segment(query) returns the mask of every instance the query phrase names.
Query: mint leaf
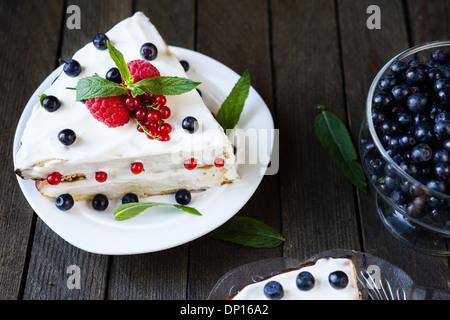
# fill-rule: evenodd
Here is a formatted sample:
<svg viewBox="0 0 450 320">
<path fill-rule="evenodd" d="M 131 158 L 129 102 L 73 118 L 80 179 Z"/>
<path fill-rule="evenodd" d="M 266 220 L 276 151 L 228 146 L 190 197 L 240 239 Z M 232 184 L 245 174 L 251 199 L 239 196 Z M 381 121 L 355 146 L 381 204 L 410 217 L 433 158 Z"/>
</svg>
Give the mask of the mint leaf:
<svg viewBox="0 0 450 320">
<path fill-rule="evenodd" d="M 130 85 L 133 96 L 139 95 L 145 92 L 156 95 L 179 95 L 190 91 L 196 88 L 201 82 L 195 82 L 189 79 L 178 77 L 161 76 L 157 77 L 147 78 Z"/>
<path fill-rule="evenodd" d="M 77 101 L 94 98 L 106 97 L 122 95 L 128 93 L 128 88 L 116 83 L 107 80 L 99 76 L 92 76 L 80 79 L 77 84 L 76 91 L 76 97 Z"/>
<path fill-rule="evenodd" d="M 136 216 L 141 213 L 147 209 L 155 206 L 159 206 L 172 207 L 190 214 L 201 216 L 201 215 L 196 209 L 189 207 L 184 206 L 165 203 L 155 202 L 143 202 L 139 203 L 129 203 L 121 205 L 114 211 L 114 216 L 115 220 L 122 221 L 130 219 Z"/>
<path fill-rule="evenodd" d="M 315 133 L 321 144 L 327 151 L 335 163 L 352 183 L 363 191 L 367 192 L 366 178 L 363 170 L 360 164 L 357 160 L 357 154 L 354 147 L 349 133 L 344 123 L 335 115 L 331 112 L 326 110 L 324 106 L 318 106 L 320 113 L 316 116 L 315 125 Z"/>
<path fill-rule="evenodd" d="M 127 64 L 122 53 L 113 46 L 111 44 L 108 39 L 107 43 L 108 49 L 111 59 L 112 59 L 119 70 L 120 73 L 126 86 L 130 85 L 134 82 L 134 78 L 130 75 L 129 69 Z"/>
<path fill-rule="evenodd" d="M 253 218 L 247 217 L 235 216 L 221 226 L 209 233 L 207 235 L 213 238 L 227 241 L 246 246 L 257 248 L 272 248 L 281 245 L 285 240 L 285 238 L 273 228 Z"/>
<path fill-rule="evenodd" d="M 216 119 L 223 129 L 234 129 L 239 121 L 241 113 L 244 107 L 245 102 L 249 94 L 251 84 L 250 75 L 247 69 L 235 85 L 230 94 L 223 103 L 217 114 Z"/>
</svg>

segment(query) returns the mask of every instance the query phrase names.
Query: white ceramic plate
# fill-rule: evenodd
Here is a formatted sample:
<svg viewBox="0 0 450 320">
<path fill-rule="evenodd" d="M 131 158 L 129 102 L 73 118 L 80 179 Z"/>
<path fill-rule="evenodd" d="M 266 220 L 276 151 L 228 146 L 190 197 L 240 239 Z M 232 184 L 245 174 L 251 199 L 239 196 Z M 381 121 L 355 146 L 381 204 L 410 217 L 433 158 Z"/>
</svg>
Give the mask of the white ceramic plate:
<svg viewBox="0 0 450 320">
<path fill-rule="evenodd" d="M 88 202 L 78 202 L 71 210 L 64 212 L 56 208 L 54 203 L 42 197 L 36 189 L 33 181 L 18 179 L 19 184 L 28 202 L 41 219 L 55 232 L 66 241 L 79 248 L 92 253 L 112 255 L 135 254 L 159 251 L 180 245 L 198 238 L 217 228 L 237 213 L 246 203 L 256 190 L 262 179 L 268 163 L 264 161 L 258 161 L 254 164 L 239 164 L 238 171 L 241 177 L 240 181 L 210 190 L 193 194 L 193 199 L 189 205 L 200 211 L 202 216 L 191 215 L 175 209 L 161 208 L 152 208 L 129 220 L 123 221 L 114 221 L 113 212 L 120 202 L 111 202 L 106 211 L 98 212 L 93 210 Z M 170 47 L 180 60 L 186 60 L 191 65 L 187 75 L 194 80 L 203 83 L 198 87 L 207 106 L 215 113 L 241 76 L 215 60 L 199 53 L 178 47 Z M 252 87 L 238 125 L 241 129 L 266 129 L 273 132 L 274 127 L 271 113 L 257 92 Z M 32 109 L 45 89 L 50 86 L 62 71 L 61 67 L 53 72 L 38 88 L 27 104 L 19 121 L 15 137 L 13 149 L 14 161 L 26 123 L 31 114 Z M 152 196 L 150 200 L 176 204 L 173 195 Z M 273 139 L 270 135 L 266 143 L 268 151 L 272 151 Z M 248 153 L 247 146 L 238 146 L 238 152 Z M 141 199 L 141 203 L 147 200 Z"/>
</svg>

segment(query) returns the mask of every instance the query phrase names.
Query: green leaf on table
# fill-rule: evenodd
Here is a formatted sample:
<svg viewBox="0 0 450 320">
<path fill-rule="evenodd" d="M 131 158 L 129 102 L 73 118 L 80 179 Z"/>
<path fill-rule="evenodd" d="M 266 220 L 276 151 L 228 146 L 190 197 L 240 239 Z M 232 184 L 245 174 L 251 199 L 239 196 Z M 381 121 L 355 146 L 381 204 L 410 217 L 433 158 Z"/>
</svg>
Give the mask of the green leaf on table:
<svg viewBox="0 0 450 320">
<path fill-rule="evenodd" d="M 99 76 L 89 76 L 91 77 L 86 77 L 79 80 L 76 87 L 76 97 L 77 101 L 89 99 L 94 98 L 101 98 L 106 97 L 117 96 L 122 95 L 127 93 L 129 89 L 126 87 L 116 83 L 107 80 Z"/>
<path fill-rule="evenodd" d="M 130 219 L 138 215 L 149 208 L 157 206 L 162 206 L 175 208 L 184 212 L 195 215 L 201 216 L 200 212 L 193 208 L 185 206 L 166 203 L 156 202 L 137 202 L 135 203 L 129 203 L 120 205 L 114 212 L 114 216 L 115 220 L 122 221 Z"/>
<path fill-rule="evenodd" d="M 253 218 L 247 217 L 234 216 L 221 226 L 209 233 L 207 235 L 213 238 L 227 241 L 246 246 L 257 248 L 272 248 L 281 245 L 285 240 L 285 238 L 273 228 Z"/>
<path fill-rule="evenodd" d="M 333 160 L 351 182 L 360 189 L 365 192 L 367 192 L 366 178 L 361 165 L 358 161 L 357 154 L 354 147 L 349 133 L 345 125 L 336 115 L 331 112 L 326 110 L 324 106 L 318 106 L 320 113 L 316 116 L 315 125 L 315 133 L 321 144 L 328 152 Z"/>
<path fill-rule="evenodd" d="M 134 96 L 142 94 L 145 92 L 155 95 L 179 95 L 190 91 L 196 88 L 201 82 L 195 82 L 191 80 L 186 78 L 165 76 L 160 76 L 158 77 L 147 78 L 134 83 L 129 86 Z"/>
<path fill-rule="evenodd" d="M 234 129 L 239 121 L 246 100 L 249 94 L 251 84 L 250 75 L 247 69 L 238 81 L 233 88 L 230 94 L 222 104 L 217 114 L 216 119 L 223 129 Z"/>
</svg>

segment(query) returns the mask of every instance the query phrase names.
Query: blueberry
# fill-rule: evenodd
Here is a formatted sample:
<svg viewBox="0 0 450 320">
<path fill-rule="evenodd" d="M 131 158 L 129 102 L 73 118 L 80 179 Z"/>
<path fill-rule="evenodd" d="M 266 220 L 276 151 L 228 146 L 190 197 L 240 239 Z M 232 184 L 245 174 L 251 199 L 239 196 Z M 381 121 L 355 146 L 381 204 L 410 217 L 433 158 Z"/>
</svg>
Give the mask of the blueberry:
<svg viewBox="0 0 450 320">
<path fill-rule="evenodd" d="M 437 209 L 432 209 L 429 215 L 432 220 L 439 223 L 443 223 L 448 221 L 449 219 L 450 221 L 450 212 L 448 208 L 441 208 Z"/>
<path fill-rule="evenodd" d="M 372 118 L 373 124 L 377 127 L 381 125 L 386 119 L 386 116 L 384 112 L 380 111 L 373 110 L 372 114 Z"/>
<path fill-rule="evenodd" d="M 158 50 L 156 46 L 152 43 L 146 43 L 142 45 L 140 51 L 142 57 L 146 60 L 151 61 L 156 59 L 158 54 Z"/>
<path fill-rule="evenodd" d="M 422 94 L 423 93 L 414 93 L 409 96 L 407 100 L 406 104 L 409 110 L 415 113 L 423 113 L 428 110 L 429 100 L 427 96 Z"/>
<path fill-rule="evenodd" d="M 440 62 L 444 62 L 446 57 L 446 55 L 443 50 L 438 49 L 432 52 L 430 57 L 434 60 Z"/>
<path fill-rule="evenodd" d="M 446 79 L 450 78 L 450 67 L 448 66 L 439 66 L 438 69 L 442 72 L 443 78 L 448 78 Z"/>
<path fill-rule="evenodd" d="M 426 71 L 427 82 L 429 85 L 433 85 L 434 82 L 443 77 L 443 72 L 442 74 L 441 70 L 436 67 L 435 68 L 431 68 Z"/>
<path fill-rule="evenodd" d="M 72 208 L 74 204 L 74 200 L 72 196 L 69 194 L 63 194 L 59 196 L 58 196 L 55 203 L 56 206 L 59 210 L 66 211 Z"/>
<path fill-rule="evenodd" d="M 189 63 L 185 60 L 180 60 L 181 65 L 182 65 L 185 72 L 187 72 L 188 71 L 190 67 Z"/>
<path fill-rule="evenodd" d="M 398 102 L 402 102 L 406 101 L 407 97 L 411 94 L 411 89 L 408 85 L 404 84 L 397 84 L 399 85 L 395 85 L 391 90 L 391 93 L 394 99 Z"/>
<path fill-rule="evenodd" d="M 61 104 L 60 100 L 56 97 L 51 95 L 47 95 L 42 101 L 42 106 L 49 112 L 53 112 L 59 109 L 61 105 Z"/>
<path fill-rule="evenodd" d="M 418 124 L 417 124 L 414 129 L 415 136 L 418 141 L 426 143 L 433 141 L 433 140 L 435 136 L 434 131 L 434 127 L 431 123 L 427 122 L 423 122 Z"/>
<path fill-rule="evenodd" d="M 182 122 L 182 128 L 191 134 L 195 133 L 198 129 L 199 126 L 198 123 L 197 119 L 191 116 L 187 116 Z"/>
<path fill-rule="evenodd" d="M 450 164 L 448 163 L 446 163 L 440 162 L 436 164 L 434 168 L 434 174 L 437 180 L 446 180 L 449 178 L 450 174 Z"/>
<path fill-rule="evenodd" d="M 432 158 L 433 156 L 433 152 L 431 148 L 428 144 L 422 143 L 413 148 L 412 150 L 411 157 L 413 161 L 417 163 L 422 164 L 429 162 Z"/>
<path fill-rule="evenodd" d="M 437 93 L 437 101 L 444 104 L 448 106 L 450 106 L 450 88 L 442 88 L 444 89 L 440 89 Z"/>
<path fill-rule="evenodd" d="M 435 179 L 437 180 L 429 180 L 426 184 L 427 187 L 433 190 L 437 191 L 441 193 L 445 193 L 447 190 L 447 182 L 445 181 L 439 180 Z"/>
<path fill-rule="evenodd" d="M 424 216 L 429 212 L 430 208 L 429 204 L 426 200 L 426 197 L 420 196 L 414 198 L 407 204 L 406 209 L 407 214 L 413 217 L 419 218 Z"/>
<path fill-rule="evenodd" d="M 450 88 L 450 80 L 446 78 L 440 78 L 435 81 L 432 86 L 434 92 L 436 93 L 443 89 L 448 88 L 446 89 Z"/>
<path fill-rule="evenodd" d="M 404 72 L 407 70 L 408 66 L 406 62 L 402 61 L 395 61 L 390 65 L 390 69 L 391 73 L 397 77 L 402 77 Z"/>
<path fill-rule="evenodd" d="M 139 202 L 138 196 L 136 194 L 132 193 L 128 193 L 124 195 L 122 199 L 122 204 L 131 203 L 135 203 Z"/>
<path fill-rule="evenodd" d="M 99 211 L 105 211 L 109 204 L 109 200 L 108 199 L 105 195 L 101 194 L 96 194 L 92 200 L 92 205 L 93 209 Z"/>
<path fill-rule="evenodd" d="M 407 203 L 408 198 L 405 194 L 405 193 L 400 190 L 394 190 L 391 194 L 390 198 L 392 201 L 394 203 L 398 205 L 403 205 Z"/>
<path fill-rule="evenodd" d="M 434 163 L 444 162 L 445 163 L 450 163 L 450 152 L 444 148 L 442 149 L 436 150 L 434 151 L 433 160 Z"/>
<path fill-rule="evenodd" d="M 118 68 L 114 67 L 110 69 L 109 69 L 105 76 L 106 80 L 107 80 L 120 84 L 122 83 L 122 80 L 121 75 Z"/>
<path fill-rule="evenodd" d="M 413 163 L 412 160 L 405 160 L 399 163 L 399 167 L 407 174 L 414 178 L 418 178 L 420 175 L 420 169 L 417 164 Z"/>
<path fill-rule="evenodd" d="M 314 277 L 311 273 L 307 271 L 304 271 L 299 273 L 296 279 L 296 284 L 298 289 L 302 291 L 307 291 L 311 290 L 314 286 L 315 285 L 315 281 Z"/>
<path fill-rule="evenodd" d="M 416 145 L 416 141 L 415 137 L 407 134 L 403 134 L 405 135 L 401 135 L 398 140 L 399 144 L 400 147 L 404 149 L 409 149 L 415 146 Z"/>
<path fill-rule="evenodd" d="M 107 45 L 108 38 L 105 34 L 101 33 L 97 34 L 93 37 L 93 43 L 95 47 L 99 50 L 105 50 L 108 48 Z"/>
<path fill-rule="evenodd" d="M 423 68 L 421 67 L 414 67 L 406 70 L 405 75 L 405 79 L 408 84 L 413 85 L 421 85 L 424 81 L 426 78 L 425 72 Z"/>
<path fill-rule="evenodd" d="M 176 202 L 182 205 L 186 205 L 190 203 L 191 201 L 191 194 L 188 190 L 184 189 L 181 189 L 176 192 L 175 197 Z"/>
<path fill-rule="evenodd" d="M 58 138 L 62 144 L 67 145 L 71 145 L 75 142 L 76 138 L 76 135 L 74 131 L 70 129 L 65 129 L 61 131 L 60 131 L 58 135 Z"/>
<path fill-rule="evenodd" d="M 381 125 L 381 129 L 384 135 L 394 135 L 400 133 L 400 127 L 397 121 L 396 121 L 392 119 L 386 119 Z"/>
<path fill-rule="evenodd" d="M 346 273 L 342 271 L 337 271 L 330 273 L 329 277 L 328 277 L 330 285 L 334 288 L 337 289 L 343 289 L 346 287 L 347 287 L 349 281 L 348 277 Z"/>
<path fill-rule="evenodd" d="M 440 120 L 442 121 L 437 121 L 434 126 L 434 131 L 437 137 L 443 140 L 446 140 L 450 138 L 450 120 Z"/>
<path fill-rule="evenodd" d="M 393 75 L 386 75 L 382 76 L 378 84 L 379 88 L 382 90 L 391 90 L 394 86 L 398 84 L 399 80 Z"/>
<path fill-rule="evenodd" d="M 386 110 L 391 107 L 394 102 L 394 98 L 390 92 L 384 91 L 380 91 L 373 95 L 372 103 L 373 107 L 377 110 L 381 110 L 382 111 Z"/>
<path fill-rule="evenodd" d="M 275 300 L 280 300 L 284 295 L 284 290 L 282 286 L 279 282 L 275 281 L 269 281 L 264 287 L 264 294 L 268 299 Z"/>
<path fill-rule="evenodd" d="M 397 122 L 402 128 L 406 128 L 411 126 L 414 122 L 414 117 L 409 113 L 405 112 L 403 113 L 399 113 L 401 114 L 397 115 Z"/>
<path fill-rule="evenodd" d="M 81 73 L 82 69 L 82 68 L 79 62 L 73 59 L 71 59 L 65 63 L 63 69 L 64 72 L 70 77 L 75 77 L 79 75 Z"/>
</svg>

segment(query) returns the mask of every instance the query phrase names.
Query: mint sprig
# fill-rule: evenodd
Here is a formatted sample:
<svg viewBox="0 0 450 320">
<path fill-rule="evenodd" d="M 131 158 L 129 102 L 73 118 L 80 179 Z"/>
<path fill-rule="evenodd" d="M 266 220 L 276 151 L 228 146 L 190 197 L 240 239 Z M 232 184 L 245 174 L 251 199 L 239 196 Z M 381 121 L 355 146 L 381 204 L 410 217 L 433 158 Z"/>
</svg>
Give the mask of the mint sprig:
<svg viewBox="0 0 450 320">
<path fill-rule="evenodd" d="M 176 208 L 177 209 L 190 214 L 201 216 L 200 212 L 194 208 L 185 206 L 166 203 L 156 202 L 137 202 L 135 203 L 129 203 L 120 205 L 114 212 L 114 216 L 115 220 L 122 221 L 130 219 L 138 215 L 144 211 L 152 207 L 159 206 Z"/>
<path fill-rule="evenodd" d="M 155 95 L 179 95 L 191 91 L 201 84 L 186 78 L 178 77 L 162 76 L 144 79 L 136 82 L 130 72 L 122 53 L 117 49 L 108 41 L 108 50 L 111 58 L 114 62 L 120 73 L 124 81 L 124 85 L 118 84 L 107 80 L 97 75 L 83 78 L 78 81 L 76 88 L 77 93 L 76 96 L 77 101 L 95 98 L 100 98 L 123 95 L 130 92 L 133 97 L 147 93 Z"/>
<path fill-rule="evenodd" d="M 321 105 L 316 108 L 320 110 L 320 113 L 316 115 L 315 126 L 315 133 L 321 144 L 327 151 L 335 163 L 352 183 L 364 192 L 367 192 L 367 186 L 364 172 L 361 165 L 357 160 L 357 154 L 354 147 L 349 133 L 345 125 L 336 115 L 331 112 L 326 110 L 324 106 Z"/>
<path fill-rule="evenodd" d="M 217 114 L 216 119 L 223 129 L 234 129 L 238 123 L 247 98 L 248 97 L 251 84 L 250 74 L 247 69 L 237 82 L 229 95 L 226 99 L 222 104 Z"/>
</svg>

